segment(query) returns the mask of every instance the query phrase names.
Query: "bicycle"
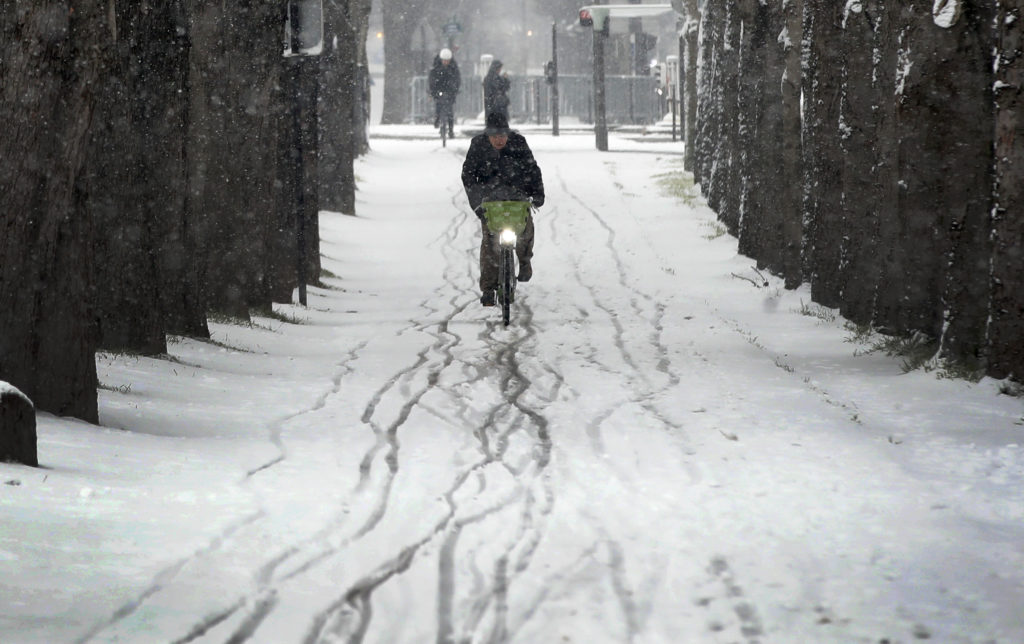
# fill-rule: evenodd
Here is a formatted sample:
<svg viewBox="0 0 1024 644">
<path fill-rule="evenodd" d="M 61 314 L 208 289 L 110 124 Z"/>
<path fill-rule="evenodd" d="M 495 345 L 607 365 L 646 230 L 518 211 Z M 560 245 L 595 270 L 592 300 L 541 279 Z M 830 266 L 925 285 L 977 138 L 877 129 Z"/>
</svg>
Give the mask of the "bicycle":
<svg viewBox="0 0 1024 644">
<path fill-rule="evenodd" d="M 453 127 L 454 121 L 453 99 L 446 99 L 442 91 L 435 99 L 437 102 L 438 117 L 440 128 L 440 134 L 442 142 L 442 146 L 446 148 L 446 142 L 448 138 L 454 138 L 454 131 Z"/>
<path fill-rule="evenodd" d="M 485 210 L 485 218 L 488 229 L 495 237 L 498 245 L 499 256 L 498 267 L 499 271 L 497 292 L 498 302 L 501 307 L 504 327 L 510 325 L 511 305 L 514 301 L 516 285 L 516 258 L 515 249 L 518 238 L 524 231 L 530 211 L 531 205 L 529 201 L 493 201 L 480 204 Z"/>
</svg>

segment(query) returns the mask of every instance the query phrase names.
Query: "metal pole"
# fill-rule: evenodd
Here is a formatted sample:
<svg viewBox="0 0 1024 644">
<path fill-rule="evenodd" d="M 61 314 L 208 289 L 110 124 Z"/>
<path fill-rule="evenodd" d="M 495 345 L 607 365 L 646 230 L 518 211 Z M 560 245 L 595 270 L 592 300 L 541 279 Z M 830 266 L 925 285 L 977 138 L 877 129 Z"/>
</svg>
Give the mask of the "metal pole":
<svg viewBox="0 0 1024 644">
<path fill-rule="evenodd" d="M 534 79 L 533 85 L 534 91 L 534 99 L 536 114 L 536 121 L 539 126 L 542 122 L 542 109 L 543 105 L 541 87 L 541 79 Z"/>
<path fill-rule="evenodd" d="M 676 89 L 675 85 L 670 85 L 669 88 L 670 103 L 672 118 L 672 139 L 673 143 L 677 140 L 676 136 L 677 112 L 677 102 L 675 98 L 675 93 Z"/>
<path fill-rule="evenodd" d="M 594 68 L 593 72 L 594 82 L 594 120 L 596 148 L 600 151 L 608 151 L 608 140 L 606 114 L 604 46 L 609 18 L 604 21 L 600 29 L 596 23 L 593 30 Z"/>
<path fill-rule="evenodd" d="M 293 96 L 292 106 L 293 124 L 293 177 L 295 193 L 294 205 L 295 209 L 297 246 L 297 273 L 299 302 L 303 306 L 307 306 L 306 279 L 306 242 L 305 219 L 305 173 L 303 153 L 302 121 L 303 103 L 302 81 L 304 64 L 301 57 L 294 60 L 292 66 Z"/>
<path fill-rule="evenodd" d="M 551 90 L 552 136 L 559 136 L 559 92 L 558 69 L 557 44 L 557 24 L 552 22 L 552 50 L 553 80 Z"/>
<path fill-rule="evenodd" d="M 529 44 L 527 36 L 527 0 L 523 0 L 522 7 L 522 17 L 520 37 L 522 45 L 522 78 L 527 78 L 528 74 Z"/>
<path fill-rule="evenodd" d="M 636 76 L 634 75 L 627 79 L 629 86 L 629 117 L 630 123 L 635 125 L 637 121 L 635 114 L 635 86 Z"/>
</svg>

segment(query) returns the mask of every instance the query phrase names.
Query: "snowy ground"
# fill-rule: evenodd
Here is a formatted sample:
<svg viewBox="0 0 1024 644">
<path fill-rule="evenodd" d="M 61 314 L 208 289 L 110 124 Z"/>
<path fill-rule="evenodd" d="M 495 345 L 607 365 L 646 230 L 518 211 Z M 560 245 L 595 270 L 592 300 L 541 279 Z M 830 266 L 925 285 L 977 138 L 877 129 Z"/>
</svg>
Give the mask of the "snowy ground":
<svg viewBox="0 0 1024 644">
<path fill-rule="evenodd" d="M 477 303 L 475 258 L 478 229 L 458 183 L 465 138 L 442 150 L 429 127 L 379 127 L 373 153 L 359 162 L 359 217 L 322 214 L 327 288 L 311 288 L 309 308 L 281 307 L 280 312 L 303 323 L 260 318 L 251 326 L 213 324 L 214 342 L 175 339 L 168 359 L 100 355 L 102 428 L 40 415 L 39 470 L 0 463 L 0 641 L 13 644 L 67 642 L 881 642 L 1022 642 L 1024 626 L 1024 401 L 999 394 L 999 382 L 970 384 L 921 371 L 903 374 L 899 359 L 864 352 L 832 312 L 808 305 L 808 292 L 755 287 L 756 274 L 698 199 L 689 205 L 662 193 L 656 175 L 679 168 L 679 144 L 613 135 L 610 154 L 595 153 L 592 136 L 529 135 L 545 177 L 549 203 L 539 212 L 534 280 L 522 287 L 511 327 Z"/>
</svg>

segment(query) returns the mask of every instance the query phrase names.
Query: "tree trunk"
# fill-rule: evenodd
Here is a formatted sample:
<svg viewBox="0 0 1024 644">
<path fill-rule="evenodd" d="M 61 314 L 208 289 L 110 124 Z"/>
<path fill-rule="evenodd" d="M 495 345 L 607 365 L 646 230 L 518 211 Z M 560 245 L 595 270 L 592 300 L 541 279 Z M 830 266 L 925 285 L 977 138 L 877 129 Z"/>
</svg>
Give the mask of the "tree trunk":
<svg viewBox="0 0 1024 644">
<path fill-rule="evenodd" d="M 700 19 L 696 9 L 696 2 L 688 17 L 684 31 L 684 54 L 682 62 L 684 70 L 683 105 L 684 131 L 684 170 L 696 173 L 696 143 L 698 99 L 697 94 L 697 79 Z"/>
<path fill-rule="evenodd" d="M 782 50 L 784 69 L 781 85 L 781 150 L 779 208 L 781 217 L 780 228 L 780 262 L 779 271 L 784 278 L 786 288 L 795 289 L 802 283 L 801 255 L 803 244 L 803 218 L 801 180 L 802 176 L 801 103 L 802 16 L 803 0 L 791 0 L 783 4 L 784 36 L 779 38 L 779 45 Z"/>
<path fill-rule="evenodd" d="M 902 256 L 904 288 L 898 303 L 898 332 L 922 332 L 935 339 L 941 336 L 945 320 L 944 295 L 953 245 L 950 231 L 967 219 L 987 218 L 991 183 L 989 153 L 978 154 L 978 150 L 991 146 L 987 99 L 979 100 L 978 93 L 968 89 L 988 77 L 983 72 L 962 76 L 955 58 L 974 69 L 985 66 L 976 54 L 959 53 L 958 33 L 964 33 L 960 22 L 947 30 L 937 25 L 931 1 L 917 0 L 903 4 L 905 28 L 897 76 L 897 111 L 900 151 L 899 184 L 902 194 L 899 216 L 902 226 L 898 253 Z M 975 52 L 984 45 L 974 36 L 966 36 Z M 969 9 L 959 20 L 971 23 Z M 949 181 L 954 176 L 964 180 Z"/>
<path fill-rule="evenodd" d="M 898 69 L 897 63 L 901 50 L 905 25 L 901 0 L 875 0 L 877 15 L 881 15 L 877 28 L 878 55 L 875 69 L 878 104 L 877 108 L 876 141 L 877 158 L 872 175 L 878 192 L 877 213 L 879 248 L 875 258 L 879 263 L 879 275 L 873 314 L 873 325 L 881 331 L 889 334 L 896 333 L 901 327 L 902 291 L 905 280 L 902 244 L 902 225 L 900 217 L 904 196 L 899 184 L 899 124 L 897 111 Z"/>
<path fill-rule="evenodd" d="M 986 3 L 964 3 L 961 15 L 951 26 L 937 28 L 936 72 L 933 79 L 934 88 L 929 94 L 935 101 L 935 108 L 942 111 L 937 115 L 947 126 L 946 135 L 951 137 L 942 148 L 942 166 L 938 169 L 947 179 L 943 184 L 945 195 L 943 200 L 949 213 L 947 228 L 950 246 L 944 300 L 946 316 L 942 341 L 942 353 L 944 357 L 977 370 L 981 369 L 985 356 L 986 332 L 990 283 L 992 197 L 993 193 L 994 97 L 992 88 L 995 81 L 991 53 L 996 45 L 992 27 L 996 12 Z"/>
<path fill-rule="evenodd" d="M 192 41 L 189 81 L 190 90 L 189 161 L 190 207 L 197 223 L 197 237 L 203 259 L 201 281 L 207 306 L 214 311 L 247 320 L 250 308 L 269 308 L 264 270 L 268 263 L 265 256 L 267 244 L 261 233 L 270 221 L 276 221 L 275 198 L 277 126 L 281 123 L 273 111 L 277 103 L 273 100 L 282 67 L 281 50 L 281 7 L 274 3 L 206 3 L 190 0 L 190 30 Z"/>
<path fill-rule="evenodd" d="M 737 137 L 733 155 L 738 180 L 735 185 L 739 190 L 737 226 L 740 253 L 753 258 L 761 265 L 770 245 L 769 238 L 773 233 L 765 205 L 771 202 L 767 193 L 771 187 L 765 175 L 770 151 L 763 146 L 765 134 L 765 115 L 768 100 L 766 96 L 766 33 L 768 28 L 766 7 L 757 0 L 739 0 L 733 4 L 738 13 L 738 26 L 741 36 L 738 49 L 738 75 L 736 125 Z"/>
<path fill-rule="evenodd" d="M 183 93 L 187 48 L 182 46 L 183 14 L 175 3 L 155 3 L 150 0 L 122 0 L 115 4 L 113 35 L 117 38 L 110 50 L 103 90 L 99 96 L 85 178 L 86 205 L 95 221 L 96 303 L 101 348 L 151 354 L 165 353 L 166 312 L 175 322 L 176 330 L 205 335 L 205 318 L 196 304 L 197 283 L 189 273 L 184 243 L 184 156 L 181 152 L 184 129 L 185 102 Z"/>
<path fill-rule="evenodd" d="M 995 144 L 996 200 L 993 225 L 992 290 L 989 330 L 989 374 L 998 378 L 1012 376 L 1019 381 L 1024 381 L 1024 182 L 1020 181 L 1024 173 L 1024 52 L 1024 5 L 1018 0 L 1000 0 L 997 18 L 998 55 L 996 105 Z"/>
<path fill-rule="evenodd" d="M 153 114 L 149 122 L 151 145 L 160 152 L 154 164 L 161 178 L 154 208 L 156 214 L 157 246 L 161 304 L 165 329 L 169 333 L 204 338 L 209 338 L 205 306 L 202 299 L 198 267 L 200 262 L 195 235 L 194 213 L 189 209 L 188 158 L 189 86 L 188 79 L 189 61 L 191 49 L 186 0 L 173 0 L 165 14 L 168 25 L 161 32 L 161 45 L 147 50 L 156 60 L 148 62 L 150 73 L 147 77 L 154 93 L 162 98 L 163 114 Z"/>
<path fill-rule="evenodd" d="M 718 70 L 722 62 L 722 3 L 716 0 L 711 0 L 704 5 L 699 31 L 699 42 L 697 76 L 697 108 L 695 128 L 696 134 L 694 167 L 695 179 L 700 184 L 702 193 L 714 211 L 718 208 L 711 190 L 711 180 L 716 162 L 715 147 L 721 132 L 721 104 L 722 100 L 721 75 Z"/>
<path fill-rule="evenodd" d="M 724 12 L 722 29 L 723 39 L 720 64 L 716 66 L 717 81 L 721 86 L 720 135 L 714 144 L 713 163 L 709 177 L 708 200 L 731 235 L 737 236 L 739 231 L 739 211 L 740 179 L 738 151 L 740 146 L 739 133 L 739 67 L 741 24 L 738 8 L 733 2 L 729 2 Z"/>
<path fill-rule="evenodd" d="M 91 222 L 82 206 L 76 185 L 83 165 L 99 76 L 102 50 L 111 41 L 103 4 L 97 0 L 70 3 L 66 1 L 12 0 L 0 12 L 0 72 L 0 119 L 6 130 L 0 142 L 0 176 L 0 304 L 0 375 L 34 401 L 38 410 L 97 422 L 95 339 L 88 299 L 91 286 Z"/>
<path fill-rule="evenodd" d="M 370 8 L 369 2 L 362 0 L 350 0 L 346 2 L 325 5 L 326 30 L 325 34 L 326 46 L 325 53 L 320 60 L 319 122 L 320 126 L 319 164 L 321 208 L 355 215 L 355 190 L 354 161 L 360 150 L 363 138 L 359 132 L 365 125 L 361 122 L 362 83 L 361 66 Z"/>
<path fill-rule="evenodd" d="M 872 171 L 877 161 L 875 146 L 879 138 L 876 133 L 876 108 L 883 99 L 875 82 L 877 45 L 876 38 L 880 17 L 871 3 L 865 3 L 857 11 L 847 11 L 843 17 L 842 46 L 845 61 L 843 77 L 842 118 L 840 137 L 843 164 L 841 168 L 842 214 L 844 246 L 838 283 L 842 300 L 840 308 L 841 314 L 858 324 L 868 324 L 872 321 L 879 266 L 877 259 L 878 243 L 878 229 L 877 208 L 881 197 Z"/>
<path fill-rule="evenodd" d="M 844 221 L 840 174 L 843 162 L 839 128 L 842 100 L 843 53 L 841 48 L 843 5 L 832 0 L 806 0 L 805 5 L 805 39 L 810 49 L 805 66 L 807 77 L 805 88 L 805 103 L 808 115 L 806 127 L 809 131 L 805 139 L 806 189 L 811 193 L 806 202 L 805 223 L 807 227 L 807 244 L 804 254 L 807 258 L 813 299 L 826 306 L 838 307 L 842 296 L 839 278 L 843 256 Z"/>
<path fill-rule="evenodd" d="M 781 3 L 745 2 L 738 5 L 746 9 L 744 13 L 740 102 L 742 106 L 740 136 L 744 178 L 742 217 L 740 221 L 740 252 L 757 259 L 758 265 L 776 274 L 783 274 L 785 248 L 784 233 L 786 218 L 795 218 L 799 224 L 799 200 L 794 188 L 799 185 L 788 174 L 785 144 L 783 87 L 786 75 L 787 44 L 779 35 L 785 33 L 785 15 Z M 796 134 L 798 143 L 799 128 L 797 124 Z"/>
</svg>

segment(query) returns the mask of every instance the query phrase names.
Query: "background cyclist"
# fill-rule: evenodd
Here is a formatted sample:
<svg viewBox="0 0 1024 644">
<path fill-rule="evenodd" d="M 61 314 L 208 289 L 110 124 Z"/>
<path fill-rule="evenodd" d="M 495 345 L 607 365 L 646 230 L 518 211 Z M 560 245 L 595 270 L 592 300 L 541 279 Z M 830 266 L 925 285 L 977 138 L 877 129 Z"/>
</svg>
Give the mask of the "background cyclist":
<svg viewBox="0 0 1024 644">
<path fill-rule="evenodd" d="M 434 63 L 428 77 L 428 89 L 435 102 L 435 115 L 434 128 L 440 127 L 443 114 L 447 119 L 448 133 L 453 133 L 453 125 L 454 103 L 461 86 L 461 75 L 457 64 L 450 49 L 444 48 L 435 56 Z"/>
</svg>

